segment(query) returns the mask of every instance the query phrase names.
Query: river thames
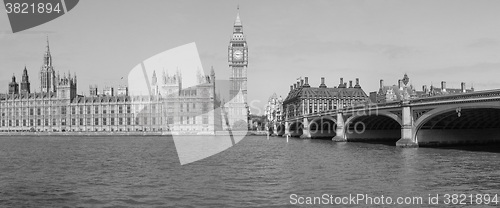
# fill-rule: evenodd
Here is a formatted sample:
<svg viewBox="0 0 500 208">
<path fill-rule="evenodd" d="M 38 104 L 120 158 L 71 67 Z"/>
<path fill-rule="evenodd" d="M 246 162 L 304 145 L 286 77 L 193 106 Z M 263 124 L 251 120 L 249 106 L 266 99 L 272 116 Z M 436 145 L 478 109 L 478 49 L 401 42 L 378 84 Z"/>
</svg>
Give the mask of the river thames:
<svg viewBox="0 0 500 208">
<path fill-rule="evenodd" d="M 337 143 L 326 140 L 306 140 L 291 138 L 287 144 L 286 138 L 274 137 L 249 136 L 228 150 L 200 161 L 181 166 L 172 137 L 0 137 L 0 207 L 217 207 L 293 207 L 300 202 L 299 198 L 330 196 L 339 197 L 360 194 L 372 197 L 422 197 L 424 203 L 413 207 L 471 207 L 470 201 L 467 205 L 445 205 L 444 194 L 500 194 L 500 146 L 488 146 L 464 148 L 420 148 L 406 149 L 384 144 L 352 143 Z M 428 197 L 439 195 L 439 205 L 428 205 Z M 363 203 L 350 205 L 353 207 L 372 207 Z M 326 205 L 340 207 L 346 205 Z M 488 206 L 499 206 L 493 203 Z"/>
</svg>

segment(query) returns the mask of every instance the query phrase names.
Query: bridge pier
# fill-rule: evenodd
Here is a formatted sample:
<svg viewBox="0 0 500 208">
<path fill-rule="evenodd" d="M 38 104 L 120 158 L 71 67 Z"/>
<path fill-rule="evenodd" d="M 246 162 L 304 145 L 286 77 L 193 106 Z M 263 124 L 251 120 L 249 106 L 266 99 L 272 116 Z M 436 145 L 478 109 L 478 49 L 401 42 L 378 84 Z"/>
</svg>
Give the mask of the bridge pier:
<svg viewBox="0 0 500 208">
<path fill-rule="evenodd" d="M 274 123 L 273 128 L 273 134 L 271 135 L 275 136 L 278 135 L 277 127 L 276 123 Z"/>
<path fill-rule="evenodd" d="M 336 124 L 337 122 L 336 134 L 332 139 L 333 141 L 338 142 L 346 142 L 347 140 L 345 134 L 345 125 L 342 112 L 341 114 L 339 111 L 337 114 Z"/>
<path fill-rule="evenodd" d="M 302 132 L 303 134 L 299 137 L 302 139 L 311 139 L 311 135 L 309 127 L 309 122 L 307 118 L 303 118 L 303 125 Z"/>
<path fill-rule="evenodd" d="M 291 136 L 290 133 L 290 129 L 289 131 L 290 127 L 289 123 L 287 120 L 285 123 L 285 132 L 282 136 L 284 137 Z"/>
<path fill-rule="evenodd" d="M 418 142 L 416 141 L 416 137 L 414 133 L 414 124 L 410 106 L 406 105 L 402 105 L 402 120 L 401 135 L 401 139 L 396 142 L 396 146 L 399 147 L 407 147 L 411 148 L 418 147 Z"/>
</svg>

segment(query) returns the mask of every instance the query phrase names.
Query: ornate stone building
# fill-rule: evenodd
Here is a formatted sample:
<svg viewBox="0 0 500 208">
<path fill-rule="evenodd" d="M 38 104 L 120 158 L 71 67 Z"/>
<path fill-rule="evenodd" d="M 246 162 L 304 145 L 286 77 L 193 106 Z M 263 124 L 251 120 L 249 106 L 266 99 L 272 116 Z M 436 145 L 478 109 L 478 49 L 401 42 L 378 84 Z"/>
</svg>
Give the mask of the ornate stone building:
<svg viewBox="0 0 500 208">
<path fill-rule="evenodd" d="M 410 79 L 407 74 L 404 74 L 403 78 L 398 80 L 398 84 L 396 85 L 388 86 L 384 85 L 384 80 L 380 80 L 379 90 L 375 92 L 370 92 L 370 100 L 374 103 L 379 103 L 396 102 L 404 100 L 412 99 L 416 98 L 427 97 L 442 95 L 458 94 L 463 93 L 473 92 L 475 88 L 466 89 L 465 81 L 461 83 L 461 88 L 447 88 L 445 80 L 441 82 L 441 88 L 434 87 L 432 84 L 429 89 L 426 85 L 422 86 L 422 91 L 417 90 L 414 86 L 410 84 Z"/>
<path fill-rule="evenodd" d="M 289 94 L 283 102 L 283 116 L 285 120 L 303 115 L 304 115 L 338 109 L 339 108 L 343 108 L 359 104 L 364 104 L 369 101 L 368 97 L 359 84 L 359 79 L 356 79 L 355 85 L 350 81 L 348 86 L 341 77 L 339 85 L 332 88 L 328 88 L 323 77 L 321 79 L 321 84 L 317 87 L 311 87 L 308 82 L 308 77 L 305 77 L 305 79 L 301 79 L 292 85 L 291 84 Z"/>
<path fill-rule="evenodd" d="M 266 107 L 265 114 L 266 118 L 268 122 L 268 127 L 271 128 L 275 129 L 277 124 L 282 121 L 283 121 L 282 115 L 283 111 L 283 100 L 282 96 L 278 97 L 275 92 L 268 100 L 268 103 Z"/>
<path fill-rule="evenodd" d="M 151 80 L 151 87 L 155 89 L 154 94 L 146 96 L 130 96 L 126 87 L 122 86 L 118 88 L 116 96 L 111 89 L 105 89 L 103 94 L 98 94 L 97 86 L 90 86 L 90 96 L 77 95 L 77 75 L 64 74 L 62 77 L 55 73 L 49 47 L 47 46 L 40 74 L 41 92 L 31 92 L 27 69 L 23 70 L 23 79 L 21 85 L 21 94 L 14 76 L 9 86 L 9 94 L 0 95 L 0 132 L 41 131 L 50 132 L 89 132 L 120 131 L 124 132 L 139 131 L 145 131 L 168 132 L 174 134 L 212 134 L 221 129 L 220 102 L 215 95 L 215 74 L 213 68 L 209 76 L 198 76 L 199 84 L 193 87 L 183 89 L 181 77 L 177 74 L 171 75 L 164 73 L 159 79 L 155 72 Z"/>
</svg>

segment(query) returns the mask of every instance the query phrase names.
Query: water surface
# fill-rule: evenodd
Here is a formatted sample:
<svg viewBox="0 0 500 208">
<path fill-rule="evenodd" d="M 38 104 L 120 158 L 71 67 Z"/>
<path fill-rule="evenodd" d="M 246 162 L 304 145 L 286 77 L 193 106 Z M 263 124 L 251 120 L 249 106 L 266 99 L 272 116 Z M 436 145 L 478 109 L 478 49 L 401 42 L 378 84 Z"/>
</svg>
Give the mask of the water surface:
<svg viewBox="0 0 500 208">
<path fill-rule="evenodd" d="M 429 194 L 474 193 L 500 194 L 500 153 L 498 146 L 459 148 L 425 148 L 405 149 L 383 144 L 351 143 L 336 143 L 326 140 L 312 140 L 290 139 L 288 144 L 284 138 L 251 136 L 244 139 L 235 146 L 221 153 L 181 167 L 172 138 L 166 137 L 0 137 L 0 207 L 183 207 L 291 207 L 290 195 L 309 196 L 363 194 L 374 196 L 421 196 L 427 198 Z M 433 206 L 425 204 L 414 207 L 458 207 L 450 205 Z"/>
</svg>

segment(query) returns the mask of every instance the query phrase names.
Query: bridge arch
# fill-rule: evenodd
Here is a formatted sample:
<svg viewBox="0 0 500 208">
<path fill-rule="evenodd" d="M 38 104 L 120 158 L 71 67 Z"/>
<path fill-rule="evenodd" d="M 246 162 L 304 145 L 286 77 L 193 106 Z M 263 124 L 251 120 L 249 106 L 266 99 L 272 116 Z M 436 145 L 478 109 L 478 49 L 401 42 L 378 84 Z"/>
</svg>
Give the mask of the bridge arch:
<svg viewBox="0 0 500 208">
<path fill-rule="evenodd" d="M 276 126 L 276 134 L 279 136 L 281 136 L 285 134 L 285 128 L 286 128 L 284 124 L 282 123 L 278 123 Z"/>
<path fill-rule="evenodd" d="M 330 139 L 336 135 L 335 133 L 337 128 L 337 120 L 331 116 L 327 115 L 324 116 L 316 117 L 309 122 L 308 129 L 311 135 L 311 138 L 326 138 Z"/>
<path fill-rule="evenodd" d="M 421 146 L 451 145 L 455 144 L 476 143 L 481 143 L 500 142 L 500 106 L 489 104 L 484 104 L 473 103 L 465 105 L 456 104 L 449 106 L 445 106 L 434 109 L 427 112 L 415 120 L 413 133 L 415 140 Z"/>
<path fill-rule="evenodd" d="M 364 113 L 356 114 L 348 118 L 347 117 L 346 124 L 352 123 L 355 120 L 361 118 L 359 117 L 376 116 L 383 116 L 388 117 L 392 119 L 398 123 L 398 124 L 402 125 L 402 121 L 400 117 L 397 115 L 391 112 L 387 112 L 382 111 L 378 112 L 370 113 L 366 114 Z"/>
<path fill-rule="evenodd" d="M 303 121 L 293 121 L 295 122 L 291 122 L 289 126 L 289 130 L 290 136 L 296 137 L 300 137 L 303 133 L 304 126 L 302 122 Z"/>
<path fill-rule="evenodd" d="M 402 122 L 400 117 L 394 113 L 388 112 L 377 112 L 370 114 L 364 114 L 354 115 L 350 117 L 346 120 L 345 127 L 345 133 L 347 141 L 386 141 L 395 142 L 401 138 L 401 126 Z"/>
</svg>

